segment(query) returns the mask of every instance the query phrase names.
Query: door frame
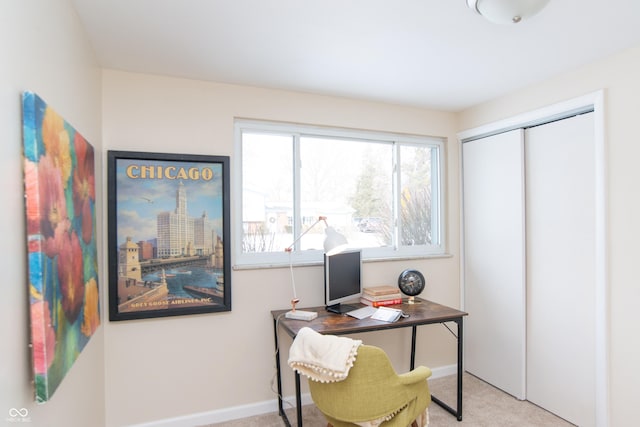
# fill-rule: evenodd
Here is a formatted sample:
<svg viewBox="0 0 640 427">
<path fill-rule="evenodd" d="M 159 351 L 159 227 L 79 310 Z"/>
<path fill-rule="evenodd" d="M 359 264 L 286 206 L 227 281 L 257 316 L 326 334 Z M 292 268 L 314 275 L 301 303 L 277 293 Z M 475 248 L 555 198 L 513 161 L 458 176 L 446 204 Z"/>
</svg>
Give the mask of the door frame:
<svg viewBox="0 0 640 427">
<path fill-rule="evenodd" d="M 578 114 L 593 111 L 594 116 L 595 182 L 594 194 L 595 198 L 595 244 L 596 248 L 595 309 L 595 340 L 596 344 L 595 355 L 595 378 L 596 426 L 609 426 L 609 357 L 609 305 L 607 227 L 607 182 L 604 111 L 604 89 L 585 95 L 464 131 L 457 134 L 459 144 L 460 220 L 460 242 L 461 254 L 460 275 L 461 279 L 460 306 L 465 309 L 464 244 L 464 221 L 462 151 L 463 143 L 519 128 L 525 128 L 567 118 Z"/>
</svg>

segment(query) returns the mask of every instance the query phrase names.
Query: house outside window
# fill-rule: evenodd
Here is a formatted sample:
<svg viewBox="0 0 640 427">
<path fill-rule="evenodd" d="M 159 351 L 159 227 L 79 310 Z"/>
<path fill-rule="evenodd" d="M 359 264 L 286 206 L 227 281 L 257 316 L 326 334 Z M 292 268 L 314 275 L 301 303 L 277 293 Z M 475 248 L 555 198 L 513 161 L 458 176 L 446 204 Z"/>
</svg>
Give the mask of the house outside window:
<svg viewBox="0 0 640 427">
<path fill-rule="evenodd" d="M 235 265 L 279 265 L 287 263 L 313 263 L 322 261 L 325 223 L 313 225 L 320 216 L 326 216 L 328 224 L 346 236 L 350 247 L 363 249 L 363 259 L 387 259 L 409 257 L 423 257 L 444 254 L 441 176 L 444 138 L 420 136 L 243 120 L 235 120 L 235 182 L 241 195 L 235 200 L 236 221 L 234 231 Z M 306 234 L 295 244 L 292 253 L 284 252 L 305 230 Z"/>
</svg>

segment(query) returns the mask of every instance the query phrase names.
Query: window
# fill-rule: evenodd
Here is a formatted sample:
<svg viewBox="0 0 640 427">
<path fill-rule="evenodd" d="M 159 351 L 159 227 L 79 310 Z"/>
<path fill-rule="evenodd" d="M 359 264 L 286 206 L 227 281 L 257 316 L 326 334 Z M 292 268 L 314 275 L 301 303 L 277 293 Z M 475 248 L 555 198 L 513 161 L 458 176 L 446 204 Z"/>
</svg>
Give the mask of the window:
<svg viewBox="0 0 640 427">
<path fill-rule="evenodd" d="M 275 265 L 292 262 L 319 262 L 322 258 L 325 224 L 314 225 L 319 216 L 326 216 L 328 224 L 346 236 L 351 247 L 363 249 L 363 259 L 434 255 L 443 253 L 441 199 L 441 161 L 444 139 L 437 138 L 241 120 L 237 120 L 235 126 L 236 149 L 235 178 L 242 196 L 236 199 L 235 207 L 239 220 L 235 225 L 236 265 Z M 295 245 L 291 254 L 284 251 L 304 231 L 308 231 Z"/>
</svg>

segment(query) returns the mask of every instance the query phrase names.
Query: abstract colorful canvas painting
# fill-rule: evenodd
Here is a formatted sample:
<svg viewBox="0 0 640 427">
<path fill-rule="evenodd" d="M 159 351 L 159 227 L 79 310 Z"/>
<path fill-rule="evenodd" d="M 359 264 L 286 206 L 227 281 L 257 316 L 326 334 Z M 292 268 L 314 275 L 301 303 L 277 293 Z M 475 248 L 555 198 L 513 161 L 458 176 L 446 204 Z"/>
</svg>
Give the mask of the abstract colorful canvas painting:
<svg viewBox="0 0 640 427">
<path fill-rule="evenodd" d="M 30 325 L 36 401 L 41 404 L 49 400 L 100 324 L 100 309 L 98 283 L 98 266 L 96 236 L 94 150 L 89 142 L 35 93 L 25 92 L 22 99 L 23 111 L 24 174 L 27 238 L 28 278 L 30 308 Z"/>
</svg>

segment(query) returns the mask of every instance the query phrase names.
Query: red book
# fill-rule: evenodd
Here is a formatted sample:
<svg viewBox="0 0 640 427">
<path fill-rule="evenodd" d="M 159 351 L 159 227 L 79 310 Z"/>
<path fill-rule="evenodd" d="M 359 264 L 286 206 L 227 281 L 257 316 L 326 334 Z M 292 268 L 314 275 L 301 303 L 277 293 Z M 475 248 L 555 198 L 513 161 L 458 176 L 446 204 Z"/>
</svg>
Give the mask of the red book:
<svg viewBox="0 0 640 427">
<path fill-rule="evenodd" d="M 375 307 L 387 306 L 392 305 L 401 304 L 402 302 L 402 298 L 396 298 L 387 300 L 377 301 L 373 301 L 368 299 L 364 297 L 361 297 L 360 301 L 361 303 Z"/>
</svg>

